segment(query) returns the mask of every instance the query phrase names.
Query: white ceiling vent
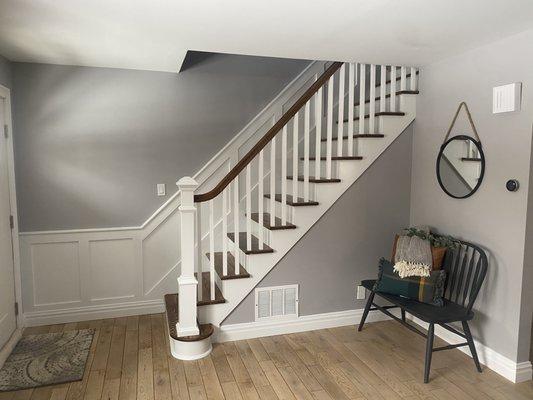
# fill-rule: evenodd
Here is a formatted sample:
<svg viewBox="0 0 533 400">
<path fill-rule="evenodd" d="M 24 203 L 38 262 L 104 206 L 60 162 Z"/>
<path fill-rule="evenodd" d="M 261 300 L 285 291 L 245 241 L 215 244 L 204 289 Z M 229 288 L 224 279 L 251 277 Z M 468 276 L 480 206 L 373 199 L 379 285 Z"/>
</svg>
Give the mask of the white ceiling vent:
<svg viewBox="0 0 533 400">
<path fill-rule="evenodd" d="M 255 288 L 255 321 L 272 320 L 277 320 L 294 319 L 298 317 L 298 285 L 284 285 L 286 286 L 267 287 Z"/>
</svg>

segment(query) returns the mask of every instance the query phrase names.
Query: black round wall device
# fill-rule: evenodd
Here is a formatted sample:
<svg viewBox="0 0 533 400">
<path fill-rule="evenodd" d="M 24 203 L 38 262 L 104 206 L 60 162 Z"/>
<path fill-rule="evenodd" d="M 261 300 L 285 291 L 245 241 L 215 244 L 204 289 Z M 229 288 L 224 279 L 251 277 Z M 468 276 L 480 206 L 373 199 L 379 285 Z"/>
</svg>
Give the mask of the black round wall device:
<svg viewBox="0 0 533 400">
<path fill-rule="evenodd" d="M 517 191 L 519 187 L 519 183 L 518 181 L 514 179 L 511 179 L 506 182 L 506 187 L 508 191 L 513 192 Z"/>
</svg>

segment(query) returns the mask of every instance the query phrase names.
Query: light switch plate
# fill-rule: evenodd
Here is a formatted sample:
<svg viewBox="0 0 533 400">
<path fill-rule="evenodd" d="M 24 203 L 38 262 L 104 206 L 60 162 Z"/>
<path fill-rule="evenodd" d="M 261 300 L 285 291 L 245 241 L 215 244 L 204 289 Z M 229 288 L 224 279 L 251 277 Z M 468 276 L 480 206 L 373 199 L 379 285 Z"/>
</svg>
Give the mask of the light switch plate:
<svg viewBox="0 0 533 400">
<path fill-rule="evenodd" d="M 499 86 L 493 88 L 493 114 L 509 112 L 520 111 L 521 93 L 521 82 L 515 83 Z"/>
<path fill-rule="evenodd" d="M 157 196 L 165 196 L 166 194 L 166 185 L 164 183 L 160 183 L 158 184 L 157 185 Z"/>
<path fill-rule="evenodd" d="M 366 291 L 364 287 L 359 285 L 358 287 L 357 285 L 356 296 L 356 297 L 358 300 L 365 299 L 366 295 Z"/>
</svg>

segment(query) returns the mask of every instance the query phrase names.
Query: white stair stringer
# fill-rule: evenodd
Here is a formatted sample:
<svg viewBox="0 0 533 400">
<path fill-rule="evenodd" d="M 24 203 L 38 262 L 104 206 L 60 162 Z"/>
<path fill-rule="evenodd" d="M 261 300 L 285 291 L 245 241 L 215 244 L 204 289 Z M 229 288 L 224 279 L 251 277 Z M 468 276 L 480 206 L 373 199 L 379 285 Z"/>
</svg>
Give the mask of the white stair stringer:
<svg viewBox="0 0 533 400">
<path fill-rule="evenodd" d="M 416 117 L 416 95 L 410 94 L 403 94 L 398 96 L 400 110 L 406 114 L 402 116 L 382 116 L 376 117 L 376 125 L 380 133 L 384 134 L 384 138 L 374 139 L 364 139 L 359 142 L 358 155 L 362 156 L 363 160 L 351 160 L 333 161 L 335 174 L 342 182 L 334 183 L 309 184 L 314 186 L 310 193 L 314 193 L 313 197 L 320 205 L 313 206 L 290 207 L 292 214 L 291 220 L 296 225 L 297 229 L 285 230 L 265 231 L 264 242 L 274 249 L 274 253 L 245 255 L 241 252 L 241 259 L 251 277 L 246 279 L 220 280 L 222 293 L 227 302 L 220 304 L 213 304 L 199 307 L 198 314 L 201 323 L 210 323 L 218 327 L 232 311 L 258 284 L 266 275 L 287 253 L 340 197 L 349 188 L 354 184 L 357 180 L 377 159 L 408 126 Z M 280 217 L 280 203 L 276 202 L 276 216 Z M 314 171 L 314 161 L 311 161 L 310 171 Z M 256 224 L 254 230 L 263 228 Z M 270 209 L 266 208 L 265 213 Z"/>
</svg>

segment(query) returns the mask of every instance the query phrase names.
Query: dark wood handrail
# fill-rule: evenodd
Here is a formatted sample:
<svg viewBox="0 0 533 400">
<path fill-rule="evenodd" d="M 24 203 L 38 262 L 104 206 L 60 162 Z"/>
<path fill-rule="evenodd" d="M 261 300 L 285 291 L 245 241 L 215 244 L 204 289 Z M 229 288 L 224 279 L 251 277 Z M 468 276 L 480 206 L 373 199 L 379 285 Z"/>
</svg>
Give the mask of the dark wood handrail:
<svg viewBox="0 0 533 400">
<path fill-rule="evenodd" d="M 220 194 L 259 153 L 276 135 L 297 113 L 343 64 L 342 62 L 333 62 L 326 70 L 305 92 L 291 107 L 288 111 L 284 113 L 281 117 L 256 144 L 231 170 L 213 189 L 208 192 L 194 196 L 194 202 L 203 202 L 211 200 Z"/>
</svg>

